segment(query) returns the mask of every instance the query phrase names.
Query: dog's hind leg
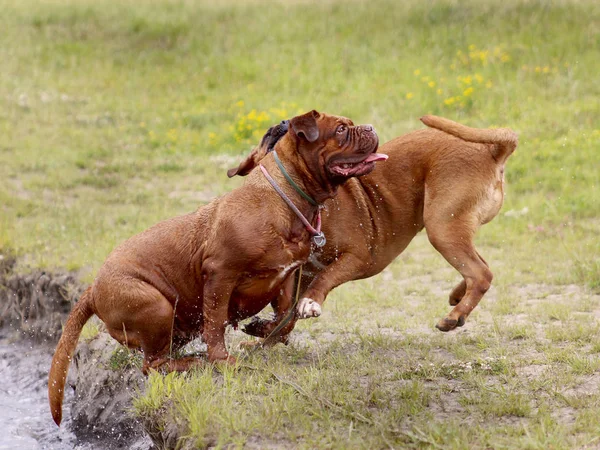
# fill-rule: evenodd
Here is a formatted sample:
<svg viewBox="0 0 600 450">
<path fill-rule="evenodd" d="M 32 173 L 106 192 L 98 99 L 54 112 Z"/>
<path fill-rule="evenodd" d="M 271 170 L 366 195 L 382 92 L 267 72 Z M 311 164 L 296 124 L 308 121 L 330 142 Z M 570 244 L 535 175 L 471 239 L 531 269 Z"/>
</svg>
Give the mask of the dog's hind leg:
<svg viewBox="0 0 600 450">
<path fill-rule="evenodd" d="M 173 306 L 156 288 L 145 282 L 138 280 L 120 284 L 117 297 L 113 284 L 110 290 L 106 289 L 107 284 L 100 285 L 101 295 L 112 296 L 112 301 L 99 304 L 98 316 L 104 321 L 111 336 L 121 343 L 131 348 L 140 348 L 144 356 L 142 371 L 147 374 L 150 369 L 165 368 L 170 371 L 175 370 L 181 371 L 186 369 L 191 365 L 191 361 L 185 361 L 181 364 L 171 356 L 173 332 Z"/>
<path fill-rule="evenodd" d="M 452 306 L 456 306 L 461 301 L 464 296 L 466 292 L 466 282 L 464 279 L 454 288 L 449 296 L 449 304 Z"/>
<path fill-rule="evenodd" d="M 452 291 L 449 297 L 449 304 L 452 306 L 456 306 L 461 301 L 464 296 L 466 292 L 466 281 L 463 279 Z M 488 264 L 478 252 L 477 253 L 482 262 L 489 268 Z"/>
<path fill-rule="evenodd" d="M 465 291 L 460 300 L 447 317 L 439 321 L 436 327 L 442 331 L 449 331 L 463 325 L 468 316 L 477 305 L 490 286 L 493 278 L 492 274 L 484 260 L 480 257 L 473 244 L 473 239 L 478 226 L 473 217 L 467 215 L 461 217 L 444 220 L 440 217 L 431 217 L 426 226 L 429 239 L 432 244 L 456 270 L 460 272 L 464 279 L 464 287 Z M 462 291 L 462 282 L 453 291 L 450 298 L 457 298 Z"/>
</svg>

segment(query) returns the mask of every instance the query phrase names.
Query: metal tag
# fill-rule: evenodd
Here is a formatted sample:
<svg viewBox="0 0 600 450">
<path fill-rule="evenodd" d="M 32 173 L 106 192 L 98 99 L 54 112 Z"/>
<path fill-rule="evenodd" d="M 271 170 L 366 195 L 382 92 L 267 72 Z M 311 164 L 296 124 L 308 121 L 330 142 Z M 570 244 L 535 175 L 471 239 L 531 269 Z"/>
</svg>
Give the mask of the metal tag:
<svg viewBox="0 0 600 450">
<path fill-rule="evenodd" d="M 319 248 L 323 247 L 326 243 L 326 239 L 324 233 L 322 232 L 318 232 L 320 233 L 316 235 L 312 238 L 315 245 Z"/>
</svg>

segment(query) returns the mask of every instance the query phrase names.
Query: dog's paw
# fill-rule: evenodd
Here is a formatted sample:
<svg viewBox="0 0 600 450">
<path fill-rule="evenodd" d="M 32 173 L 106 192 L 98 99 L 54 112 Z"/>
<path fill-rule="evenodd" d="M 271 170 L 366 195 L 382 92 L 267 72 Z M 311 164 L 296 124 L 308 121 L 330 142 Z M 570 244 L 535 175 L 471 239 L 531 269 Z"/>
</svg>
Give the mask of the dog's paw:
<svg viewBox="0 0 600 450">
<path fill-rule="evenodd" d="M 253 336 L 264 338 L 268 335 L 272 328 L 274 328 L 273 323 L 275 322 L 254 316 L 250 322 L 242 327 L 241 328 L 242 331 L 247 334 Z"/>
<path fill-rule="evenodd" d="M 465 319 L 462 315 L 458 320 L 451 319 L 447 317 L 447 318 L 442 319 L 436 324 L 436 328 L 441 331 L 446 332 L 456 329 L 458 327 L 462 327 L 465 323 Z"/>
<path fill-rule="evenodd" d="M 309 298 L 305 298 L 300 299 L 297 309 L 298 315 L 300 319 L 304 319 L 312 317 L 319 317 L 322 312 L 321 306 L 315 301 Z"/>
<path fill-rule="evenodd" d="M 453 297 L 452 294 L 449 298 L 449 305 L 451 306 L 455 306 L 459 304 L 462 299 L 462 297 Z"/>
</svg>

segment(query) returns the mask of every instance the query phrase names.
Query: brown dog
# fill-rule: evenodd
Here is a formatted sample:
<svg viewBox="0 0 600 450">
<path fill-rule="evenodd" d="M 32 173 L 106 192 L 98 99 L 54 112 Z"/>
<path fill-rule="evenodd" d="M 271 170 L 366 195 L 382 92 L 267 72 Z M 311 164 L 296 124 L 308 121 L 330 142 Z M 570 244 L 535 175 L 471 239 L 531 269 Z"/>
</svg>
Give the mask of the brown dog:
<svg viewBox="0 0 600 450">
<path fill-rule="evenodd" d="M 311 255 L 301 282 L 302 295 L 295 318 L 315 317 L 321 315 L 321 306 L 330 291 L 344 282 L 370 277 L 380 272 L 402 252 L 418 232 L 425 228 L 431 243 L 464 278 L 451 292 L 449 300 L 454 309 L 435 326 L 442 331 L 448 331 L 462 325 L 490 286 L 493 276 L 485 261 L 476 250 L 473 241 L 477 228 L 495 218 L 502 205 L 505 162 L 517 146 L 517 135 L 509 129 L 474 129 L 437 116 L 426 116 L 421 119 L 430 129 L 419 130 L 397 138 L 383 145 L 380 150 L 389 156 L 389 161 L 367 176 L 350 180 L 340 188 L 337 197 L 326 202 L 323 217 L 323 228 L 328 244 Z M 248 334 L 263 337 L 272 329 L 272 321 L 256 319 L 244 328 Z M 285 313 L 278 303 L 273 305 L 278 317 Z"/>
<path fill-rule="evenodd" d="M 294 270 L 307 261 L 312 249 L 309 232 L 260 171 L 253 171 L 245 185 L 190 214 L 162 222 L 121 244 L 108 258 L 99 271 L 96 279 L 71 312 L 56 350 L 49 375 L 49 398 L 52 415 L 57 425 L 61 422 L 63 393 L 67 371 L 83 325 L 94 313 L 104 322 L 110 335 L 125 346 L 142 349 L 144 356 L 143 371 L 162 367 L 168 370 L 185 370 L 200 361 L 194 357 L 172 359 L 172 352 L 201 334 L 207 346 L 209 361 L 236 362 L 227 352 L 224 336 L 226 326 L 258 313 L 273 299 L 283 311 L 289 309 Z M 374 168 L 374 161 L 385 157 L 372 153 L 378 148 L 378 138 L 371 125 L 355 126 L 349 119 L 313 112 L 291 119 L 288 130 L 275 147 L 284 166 L 303 191 L 320 203 L 334 196 L 339 186 L 351 177 L 366 174 Z M 271 156 L 263 159 L 262 164 L 308 221 L 313 224 L 319 210 L 290 187 Z M 246 174 L 259 163 L 254 154 L 249 157 L 235 173 Z M 263 140 L 263 147 L 268 148 L 271 140 L 280 136 L 267 136 Z"/>
</svg>

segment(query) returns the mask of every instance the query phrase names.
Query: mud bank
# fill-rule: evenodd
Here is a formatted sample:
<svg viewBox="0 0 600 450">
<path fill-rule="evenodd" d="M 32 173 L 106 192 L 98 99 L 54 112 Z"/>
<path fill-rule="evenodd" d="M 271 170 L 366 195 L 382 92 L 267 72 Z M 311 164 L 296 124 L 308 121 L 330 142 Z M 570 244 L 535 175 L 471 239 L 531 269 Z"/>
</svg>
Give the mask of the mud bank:
<svg viewBox="0 0 600 450">
<path fill-rule="evenodd" d="M 0 254 L 0 346 L 0 376 L 3 381 L 0 393 L 0 422 L 7 425 L 0 439 L 0 449 L 73 449 L 149 449 L 153 444 L 141 425 L 130 412 L 131 398 L 136 389 L 142 389 L 144 380 L 139 369 L 132 367 L 114 367 L 112 360 L 117 344 L 104 332 L 88 340 L 80 340 L 69 375 L 66 392 L 62 427 L 58 428 L 51 419 L 47 401 L 47 376 L 53 352 L 66 316 L 84 288 L 73 274 L 37 271 L 26 274 L 13 274 L 14 258 Z"/>
<path fill-rule="evenodd" d="M 44 271 L 37 271 L 26 274 L 15 274 L 11 272 L 16 260 L 11 257 L 0 254 L 0 325 L 1 329 L 7 329 L 22 338 L 28 338 L 38 342 L 50 343 L 55 344 L 61 332 L 62 322 L 83 290 L 83 286 L 79 284 L 73 274 L 65 273 L 48 273 Z"/>
</svg>

